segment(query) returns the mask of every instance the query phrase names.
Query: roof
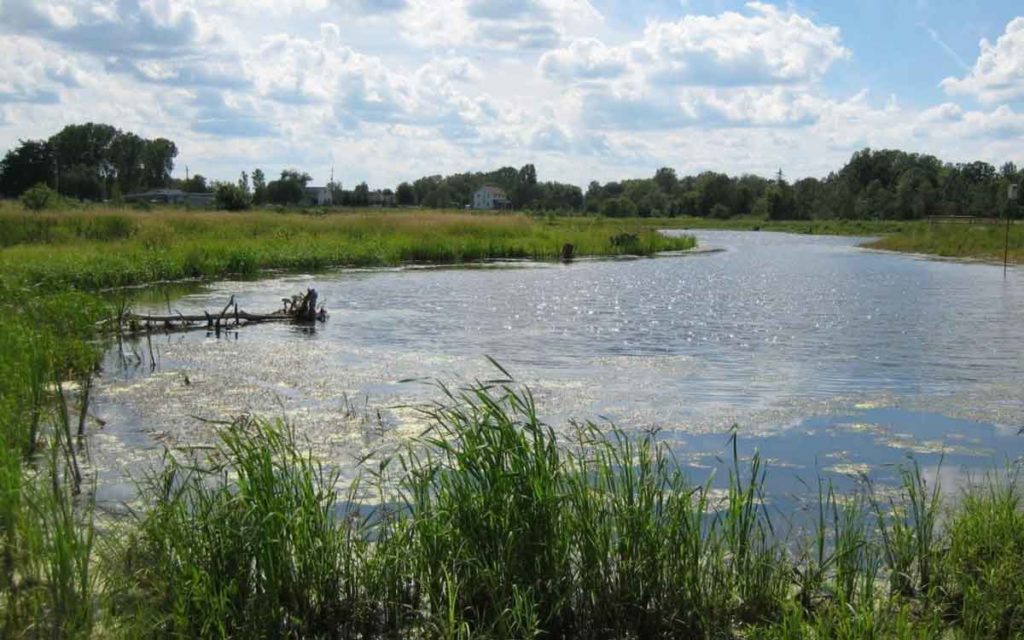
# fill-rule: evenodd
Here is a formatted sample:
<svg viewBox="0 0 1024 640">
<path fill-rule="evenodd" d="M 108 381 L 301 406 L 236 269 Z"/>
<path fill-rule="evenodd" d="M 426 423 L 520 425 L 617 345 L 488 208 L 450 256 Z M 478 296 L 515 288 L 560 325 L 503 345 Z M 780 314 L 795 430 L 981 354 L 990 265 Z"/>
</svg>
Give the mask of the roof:
<svg viewBox="0 0 1024 640">
<path fill-rule="evenodd" d="M 158 188 L 145 191 L 126 194 L 124 197 L 163 196 L 181 196 L 185 195 L 185 192 L 179 189 Z"/>
<path fill-rule="evenodd" d="M 499 197 L 503 198 L 507 197 L 506 192 L 501 188 L 497 186 L 491 185 L 484 185 L 477 190 L 477 194 L 481 191 L 487 192 L 494 197 Z"/>
</svg>

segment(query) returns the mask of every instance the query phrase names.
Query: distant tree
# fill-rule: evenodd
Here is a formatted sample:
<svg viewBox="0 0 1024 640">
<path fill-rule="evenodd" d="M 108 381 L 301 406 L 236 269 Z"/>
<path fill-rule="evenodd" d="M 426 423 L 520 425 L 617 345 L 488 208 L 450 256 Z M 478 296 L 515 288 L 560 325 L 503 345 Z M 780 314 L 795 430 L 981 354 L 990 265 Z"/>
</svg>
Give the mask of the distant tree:
<svg viewBox="0 0 1024 640">
<path fill-rule="evenodd" d="M 52 183 L 55 178 L 55 158 L 48 142 L 40 140 L 21 140 L 16 147 L 8 151 L 0 162 L 0 194 L 10 197 L 17 196 L 39 183 Z"/>
<path fill-rule="evenodd" d="M 257 205 L 264 204 L 267 200 L 267 183 L 263 171 L 257 167 L 252 173 L 253 197 L 253 203 Z"/>
<path fill-rule="evenodd" d="M 244 194 L 249 195 L 250 193 L 249 175 L 243 170 L 240 175 L 238 182 L 238 186 Z"/>
<path fill-rule="evenodd" d="M 172 141 L 162 138 L 158 138 L 148 142 L 143 153 L 143 186 L 150 188 L 158 188 L 167 186 L 170 182 L 174 164 L 174 159 L 177 155 L 178 151 L 175 145 Z"/>
<path fill-rule="evenodd" d="M 327 188 L 331 195 L 331 202 L 335 205 L 341 205 L 344 203 L 345 197 L 343 186 L 340 181 L 332 181 L 327 184 Z"/>
<path fill-rule="evenodd" d="M 188 180 L 181 181 L 180 186 L 182 190 L 191 193 L 206 193 L 210 191 L 210 187 L 207 183 L 207 179 L 202 175 L 198 173 L 194 173 Z"/>
<path fill-rule="evenodd" d="M 415 204 L 415 192 L 412 185 L 407 182 L 403 182 L 397 186 L 396 195 L 397 205 L 410 206 Z"/>
<path fill-rule="evenodd" d="M 367 206 L 369 203 L 369 188 L 366 182 L 360 182 L 353 190 L 353 200 L 352 204 L 355 206 Z"/>
<path fill-rule="evenodd" d="M 278 180 L 272 181 L 267 185 L 267 201 L 276 204 L 286 205 L 291 204 L 299 204 L 304 197 L 306 185 L 310 182 L 311 178 L 308 174 L 292 169 L 287 169 L 282 171 Z"/>
<path fill-rule="evenodd" d="M 215 190 L 215 205 L 217 209 L 232 211 L 238 211 L 248 209 L 252 203 L 249 195 L 240 185 L 228 183 L 219 183 Z"/>
<path fill-rule="evenodd" d="M 657 170 L 654 177 L 654 180 L 658 187 L 665 193 L 672 193 L 678 185 L 678 179 L 675 170 L 671 168 L 665 167 Z"/>
<path fill-rule="evenodd" d="M 631 217 L 637 215 L 637 208 L 633 201 L 625 197 L 618 197 L 609 199 L 603 202 L 601 206 L 601 214 L 608 217 Z"/>
</svg>

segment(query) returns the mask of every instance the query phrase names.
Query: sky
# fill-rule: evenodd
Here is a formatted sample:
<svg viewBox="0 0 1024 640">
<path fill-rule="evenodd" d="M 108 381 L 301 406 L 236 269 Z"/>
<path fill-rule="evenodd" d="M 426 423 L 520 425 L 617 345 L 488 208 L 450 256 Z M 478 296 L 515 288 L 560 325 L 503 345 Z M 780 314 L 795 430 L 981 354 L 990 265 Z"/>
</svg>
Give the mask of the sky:
<svg viewBox="0 0 1024 640">
<path fill-rule="evenodd" d="M 229 181 L 258 166 L 270 177 L 291 166 L 306 171 L 318 185 L 334 178 L 348 187 L 364 180 L 379 188 L 422 176 L 535 164 L 540 179 L 578 183 L 648 176 L 664 165 L 686 174 L 709 170 L 770 175 L 781 169 L 787 177 L 826 176 L 861 148 L 894 148 L 933 154 L 952 162 L 1024 163 L 1024 7 L 1020 0 L 808 0 L 782 3 L 709 0 L 323 0 L 0 0 L 0 153 L 24 139 L 45 138 L 70 123 L 103 122 L 146 136 L 174 139 L 179 149 L 175 170 Z"/>
</svg>

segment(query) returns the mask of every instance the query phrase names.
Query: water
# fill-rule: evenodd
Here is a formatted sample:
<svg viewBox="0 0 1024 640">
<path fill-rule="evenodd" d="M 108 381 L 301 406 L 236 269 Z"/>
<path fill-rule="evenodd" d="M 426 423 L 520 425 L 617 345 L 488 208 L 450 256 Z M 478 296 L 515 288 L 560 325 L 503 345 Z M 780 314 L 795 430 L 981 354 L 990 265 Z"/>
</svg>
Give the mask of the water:
<svg viewBox="0 0 1024 640">
<path fill-rule="evenodd" d="M 102 481 L 101 500 L 117 501 L 132 494 L 124 472 L 153 459 L 164 447 L 210 443 L 216 427 L 195 418 L 222 419 L 245 411 L 289 417 L 327 458 L 345 465 L 388 441 L 399 441 L 423 427 L 415 406 L 440 397 L 437 388 L 405 379 L 437 379 L 451 383 L 495 376 L 488 355 L 533 389 L 544 415 L 556 425 L 577 418 L 613 421 L 630 429 L 657 428 L 699 476 L 726 451 L 730 428 L 736 424 L 744 453 L 759 448 L 769 460 L 771 484 L 780 492 L 791 492 L 820 473 L 842 479 L 864 473 L 884 483 L 894 476 L 893 466 L 910 453 L 951 483 L 1024 454 L 1024 341 L 1024 270 L 1015 267 L 1004 280 L 1001 266 L 930 260 L 859 249 L 859 239 L 766 233 L 697 231 L 701 247 L 721 247 L 722 252 L 636 260 L 581 261 L 570 265 L 526 263 L 457 268 L 345 271 L 206 286 L 170 301 L 181 312 L 220 308 L 232 293 L 245 310 L 266 311 L 308 286 L 317 288 L 331 313 L 329 321 L 313 330 L 280 324 L 251 327 L 219 337 L 202 332 L 153 337 L 151 346 L 144 341 L 111 349 L 97 393 L 95 414 L 107 421 L 92 443 Z M 139 306 L 158 312 L 167 308 L 150 295 Z"/>
</svg>

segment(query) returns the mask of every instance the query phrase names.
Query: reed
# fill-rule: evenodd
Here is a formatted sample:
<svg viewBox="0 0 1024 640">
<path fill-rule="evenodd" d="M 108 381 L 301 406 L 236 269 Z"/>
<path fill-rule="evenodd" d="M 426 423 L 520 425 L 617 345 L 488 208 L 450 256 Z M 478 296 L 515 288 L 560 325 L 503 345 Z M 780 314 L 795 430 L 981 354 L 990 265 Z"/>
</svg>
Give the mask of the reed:
<svg viewBox="0 0 1024 640">
<path fill-rule="evenodd" d="M 245 419 L 226 427 L 217 450 L 207 459 L 169 460 L 164 472 L 152 480 L 130 544 L 118 554 L 122 606 L 111 616 L 135 632 L 156 629 L 179 635 L 483 638 L 715 638 L 1016 637 L 1021 631 L 1024 597 L 1020 585 L 1024 524 L 1015 483 L 992 479 L 969 488 L 960 501 L 944 508 L 916 465 L 905 468 L 901 490 L 884 501 L 867 485 L 847 497 L 819 482 L 818 516 L 801 542 L 775 532 L 762 495 L 765 471 L 759 455 L 743 463 L 735 450 L 724 494 L 713 490 L 713 482 L 692 483 L 654 433 L 633 434 L 587 422 L 558 431 L 540 421 L 530 392 L 501 378 L 456 390 L 441 387 L 442 400 L 426 410 L 431 427 L 401 451 L 369 467 L 346 501 L 336 502 L 335 476 L 313 460 L 286 424 Z"/>
</svg>

